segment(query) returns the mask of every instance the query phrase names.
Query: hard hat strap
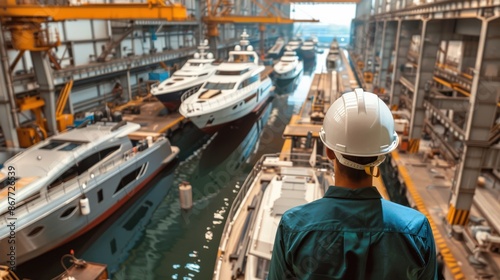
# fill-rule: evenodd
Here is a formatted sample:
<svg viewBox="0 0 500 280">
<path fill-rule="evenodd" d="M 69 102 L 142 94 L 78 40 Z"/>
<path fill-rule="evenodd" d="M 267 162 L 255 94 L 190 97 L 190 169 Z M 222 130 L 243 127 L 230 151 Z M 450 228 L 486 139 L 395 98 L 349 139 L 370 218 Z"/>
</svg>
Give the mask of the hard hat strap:
<svg viewBox="0 0 500 280">
<path fill-rule="evenodd" d="M 370 172 L 367 171 L 368 174 L 376 177 L 378 177 L 379 173 L 378 171 L 376 175 L 371 172 L 371 168 L 379 166 L 385 159 L 385 155 L 379 155 L 375 161 L 371 163 L 363 165 L 352 161 L 345 158 L 341 153 L 334 151 L 336 157 L 341 164 L 348 167 L 359 170 L 365 170 L 368 168 Z"/>
<path fill-rule="evenodd" d="M 366 174 L 367 174 L 374 177 L 379 177 L 380 175 L 380 169 L 377 167 L 373 167 L 365 166 L 365 170 Z M 376 171 L 376 173 L 373 173 L 373 171 Z"/>
</svg>

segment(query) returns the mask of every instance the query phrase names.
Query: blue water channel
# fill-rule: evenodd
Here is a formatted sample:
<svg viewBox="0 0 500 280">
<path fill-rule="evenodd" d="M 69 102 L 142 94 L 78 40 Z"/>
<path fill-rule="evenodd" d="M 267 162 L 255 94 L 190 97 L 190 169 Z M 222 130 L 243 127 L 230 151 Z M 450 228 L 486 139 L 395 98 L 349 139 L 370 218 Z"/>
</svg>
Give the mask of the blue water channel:
<svg viewBox="0 0 500 280">
<path fill-rule="evenodd" d="M 302 104 L 306 97 L 315 72 L 320 73 L 324 67 L 324 55 L 318 55 L 317 63 L 305 63 L 305 70 L 294 84 L 277 88 L 273 97 L 259 112 L 250 115 L 212 135 L 205 134 L 189 123 L 182 129 L 172 134 L 171 143 L 181 149 L 178 160 L 167 167 L 139 194 L 124 207 L 99 226 L 75 240 L 18 267 L 17 272 L 21 278 L 38 279 L 51 279 L 64 271 L 61 261 L 61 257 L 73 250 L 76 256 L 91 262 L 106 263 L 113 279 L 212 279 L 217 251 L 227 212 L 238 191 L 238 184 L 243 182 L 257 160 L 264 154 L 280 152 L 283 144 L 282 132 L 293 114 L 298 113 Z M 180 209 L 178 186 L 181 181 L 187 181 L 192 185 L 193 195 L 193 208 L 187 211 Z"/>
</svg>

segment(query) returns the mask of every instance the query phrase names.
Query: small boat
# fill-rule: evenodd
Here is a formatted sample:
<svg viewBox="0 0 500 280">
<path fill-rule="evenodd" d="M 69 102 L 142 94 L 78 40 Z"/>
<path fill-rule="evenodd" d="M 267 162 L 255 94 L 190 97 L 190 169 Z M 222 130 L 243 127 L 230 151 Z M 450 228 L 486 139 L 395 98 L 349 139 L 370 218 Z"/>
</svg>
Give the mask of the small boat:
<svg viewBox="0 0 500 280">
<path fill-rule="evenodd" d="M 251 112 L 256 112 L 271 95 L 272 82 L 267 73 L 265 65 L 259 65 L 259 56 L 249 43 L 248 38 L 249 36 L 245 31 L 241 36 L 240 44 L 235 46 L 234 50 L 230 51 L 228 61 L 224 62 L 217 66 L 216 71 L 202 86 L 196 93 L 183 100 L 181 105 L 179 111 L 184 117 L 188 118 L 199 128 L 205 132 L 210 133 L 216 132 L 219 128 L 247 115 Z"/>
<path fill-rule="evenodd" d="M 281 56 L 284 50 L 285 42 L 284 38 L 283 37 L 279 37 L 276 41 L 275 43 L 268 52 L 267 55 L 268 58 L 276 59 Z"/>
<path fill-rule="evenodd" d="M 300 48 L 301 54 L 302 54 L 302 58 L 305 60 L 315 59 L 316 57 L 317 49 L 317 45 L 312 39 L 310 40 L 306 40 L 302 45 Z"/>
<path fill-rule="evenodd" d="M 234 201 L 228 214 L 219 247 L 213 279 L 266 279 L 269 268 L 277 226 L 284 212 L 292 207 L 308 203 L 322 197 L 329 185 L 333 185 L 333 166 L 323 158 L 316 162 L 316 153 L 296 154 L 283 159 L 276 155 L 264 155 L 256 164 L 242 185 L 238 194 Z"/>
<path fill-rule="evenodd" d="M 329 53 L 328 53 L 326 61 L 328 71 L 329 70 L 335 70 L 338 65 L 339 65 L 340 55 L 340 51 L 338 42 L 334 39 L 330 46 Z"/>
<path fill-rule="evenodd" d="M 215 72 L 216 64 L 214 63 L 215 59 L 212 53 L 205 51 L 209 49 L 208 40 L 204 40 L 204 42 L 198 46 L 199 52 L 195 53 L 193 58 L 188 60 L 184 65 L 169 78 L 162 82 L 154 84 L 151 89 L 151 93 L 159 100 L 163 103 L 166 108 L 171 111 L 176 111 L 179 107 L 181 103 L 181 97 L 186 94 L 188 95 L 195 93 L 208 78 Z"/>
<path fill-rule="evenodd" d="M 93 124 L 86 122 L 71 130 L 48 138 L 8 160 L 0 171 L 0 204 L 12 206 L 2 209 L 0 223 L 0 247 L 13 249 L 9 252 L 0 255 L 0 264 L 18 265 L 68 242 L 83 234 L 102 222 L 123 205 L 140 190 L 171 161 L 176 158 L 179 148 L 171 146 L 168 139 L 161 134 L 152 133 L 138 141 L 129 139 L 129 135 L 141 128 L 139 124 L 122 121 L 117 123 L 113 122 L 97 122 Z"/>
<path fill-rule="evenodd" d="M 288 82 L 296 78 L 303 70 L 303 62 L 299 58 L 294 51 L 286 51 L 282 57 L 281 57 L 279 62 L 274 65 L 274 74 L 276 79 L 284 82 Z"/>
</svg>

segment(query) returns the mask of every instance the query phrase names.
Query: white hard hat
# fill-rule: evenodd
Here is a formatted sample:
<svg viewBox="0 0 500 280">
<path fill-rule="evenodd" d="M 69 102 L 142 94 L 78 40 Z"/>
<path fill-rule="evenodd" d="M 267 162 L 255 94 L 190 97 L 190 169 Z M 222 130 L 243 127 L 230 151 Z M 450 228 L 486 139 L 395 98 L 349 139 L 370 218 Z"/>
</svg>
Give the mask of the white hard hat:
<svg viewBox="0 0 500 280">
<path fill-rule="evenodd" d="M 398 144 L 398 136 L 394 128 L 394 120 L 391 111 L 383 101 L 376 95 L 372 93 L 363 91 L 363 89 L 358 88 L 351 92 L 345 93 L 332 104 L 325 115 L 323 126 L 319 134 L 322 141 L 325 145 L 334 152 L 340 163 L 356 169 L 363 169 L 367 166 L 378 166 L 384 159 L 384 155 L 394 150 Z M 367 165 L 362 165 L 349 161 L 342 157 L 342 154 L 361 157 L 379 157 L 375 162 Z"/>
</svg>

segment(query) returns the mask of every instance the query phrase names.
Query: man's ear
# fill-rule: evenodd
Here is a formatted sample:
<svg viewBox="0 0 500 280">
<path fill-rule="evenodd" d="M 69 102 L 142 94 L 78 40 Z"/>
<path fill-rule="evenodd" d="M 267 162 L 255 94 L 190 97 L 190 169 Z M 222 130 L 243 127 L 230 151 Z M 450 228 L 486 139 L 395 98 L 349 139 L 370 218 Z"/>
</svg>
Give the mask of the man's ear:
<svg viewBox="0 0 500 280">
<path fill-rule="evenodd" d="M 333 151 L 331 149 L 327 148 L 326 149 L 326 153 L 328 158 L 333 161 L 334 159 L 335 161 L 335 155 Z"/>
</svg>

